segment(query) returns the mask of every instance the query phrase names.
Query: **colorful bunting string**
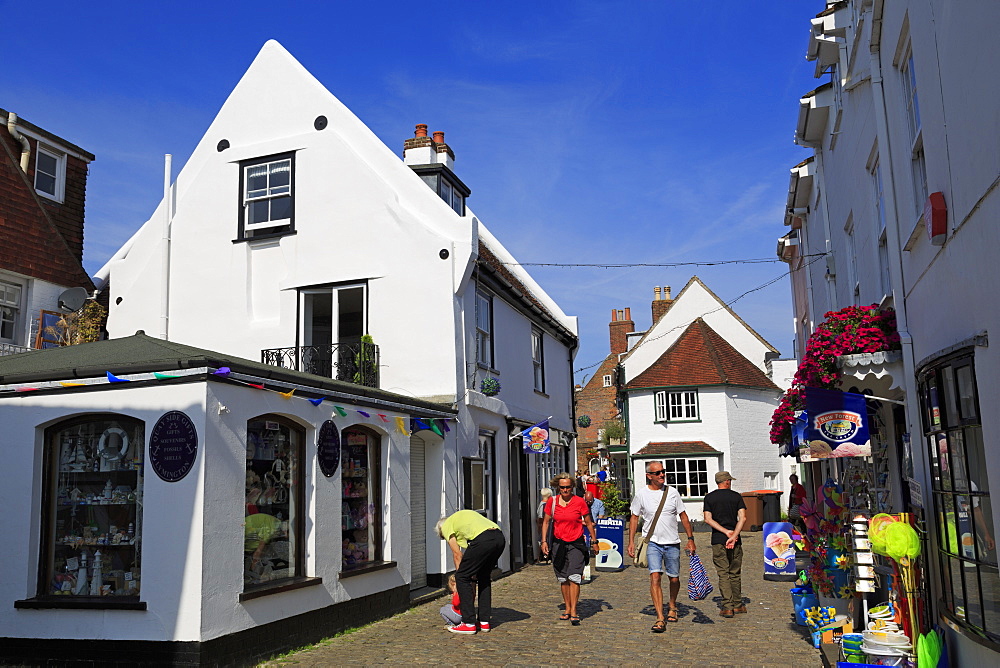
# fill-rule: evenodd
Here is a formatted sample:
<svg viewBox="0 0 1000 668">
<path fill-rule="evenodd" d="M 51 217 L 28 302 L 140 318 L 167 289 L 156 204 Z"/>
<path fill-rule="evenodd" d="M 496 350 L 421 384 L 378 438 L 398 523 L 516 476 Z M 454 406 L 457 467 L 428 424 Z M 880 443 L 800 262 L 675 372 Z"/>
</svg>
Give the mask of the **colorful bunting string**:
<svg viewBox="0 0 1000 668">
<path fill-rule="evenodd" d="M 178 378 L 180 376 L 169 375 L 161 373 L 154 372 L 154 377 L 159 380 L 163 380 L 172 379 Z"/>
<path fill-rule="evenodd" d="M 228 367 L 221 367 L 212 373 L 212 375 L 228 376 L 231 372 L 231 369 Z"/>
<path fill-rule="evenodd" d="M 371 414 L 361 410 L 357 410 L 358 413 L 363 416 L 367 418 L 371 418 Z"/>
<path fill-rule="evenodd" d="M 291 399 L 294 394 L 295 390 L 295 388 L 293 388 L 287 392 L 279 392 L 279 394 L 287 400 L 287 399 Z"/>
<path fill-rule="evenodd" d="M 125 379 L 119 378 L 115 376 L 110 372 L 106 372 L 107 378 L 110 383 L 119 383 L 130 382 L 130 379 Z"/>
<path fill-rule="evenodd" d="M 408 435 L 412 432 L 406 429 L 405 421 L 403 417 L 396 416 L 395 419 L 397 430 L 404 435 Z"/>
<path fill-rule="evenodd" d="M 62 382 L 59 384 L 65 387 L 76 387 L 83 386 L 86 384 L 82 383 L 66 382 Z"/>
<path fill-rule="evenodd" d="M 335 405 L 334 407 L 338 414 L 342 417 L 347 417 L 348 414 L 346 410 L 341 406 L 339 406 Z"/>
<path fill-rule="evenodd" d="M 321 398 L 312 399 L 308 399 L 309 402 L 315 406 L 319 406 L 325 399 L 327 397 L 319 397 Z"/>
<path fill-rule="evenodd" d="M 378 416 L 382 421 L 383 422 L 390 422 L 385 414 L 377 414 Z"/>
</svg>

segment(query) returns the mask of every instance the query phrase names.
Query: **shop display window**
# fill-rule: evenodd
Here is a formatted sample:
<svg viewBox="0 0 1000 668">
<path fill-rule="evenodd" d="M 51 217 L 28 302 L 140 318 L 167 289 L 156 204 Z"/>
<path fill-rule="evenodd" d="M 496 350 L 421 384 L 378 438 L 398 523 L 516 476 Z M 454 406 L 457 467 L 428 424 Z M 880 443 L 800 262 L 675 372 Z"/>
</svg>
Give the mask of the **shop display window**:
<svg viewBox="0 0 1000 668">
<path fill-rule="evenodd" d="M 142 422 L 119 415 L 100 415 L 64 422 L 47 430 L 45 458 L 46 483 L 43 498 L 42 564 L 38 592 L 39 597 L 61 596 L 79 599 L 105 597 L 110 600 L 138 601 L 141 590 L 141 566 L 144 430 Z"/>
<path fill-rule="evenodd" d="M 244 588 L 248 589 L 303 575 L 304 500 L 303 495 L 302 464 L 304 435 L 301 429 L 284 419 L 272 414 L 249 420 L 247 426 L 244 544 Z"/>
<path fill-rule="evenodd" d="M 1000 584 L 990 488 L 980 416 L 973 355 L 961 353 L 938 362 L 920 374 L 920 389 L 924 420 L 925 441 L 931 464 L 932 492 L 937 529 L 937 565 L 941 575 L 943 606 L 954 620 L 968 629 L 996 641 L 1000 640 Z"/>
<path fill-rule="evenodd" d="M 342 541 L 343 571 L 352 570 L 374 562 L 382 562 L 381 535 L 381 506 L 380 463 L 381 439 L 371 431 L 355 427 L 344 430 L 341 465 L 342 475 Z"/>
</svg>

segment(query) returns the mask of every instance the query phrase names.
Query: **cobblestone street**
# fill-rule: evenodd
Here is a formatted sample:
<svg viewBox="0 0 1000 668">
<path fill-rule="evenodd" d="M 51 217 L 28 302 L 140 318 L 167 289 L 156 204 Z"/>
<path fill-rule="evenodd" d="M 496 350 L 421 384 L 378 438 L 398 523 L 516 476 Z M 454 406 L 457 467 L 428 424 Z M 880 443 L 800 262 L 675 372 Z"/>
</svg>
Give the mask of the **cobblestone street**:
<svg viewBox="0 0 1000 668">
<path fill-rule="evenodd" d="M 763 581 L 761 533 L 744 533 L 743 595 L 750 613 L 730 619 L 719 617 L 714 591 L 708 600 L 693 602 L 686 597 L 686 557 L 682 556 L 681 592 L 678 598 L 680 622 L 668 624 L 666 633 L 654 634 L 649 631 L 655 617 L 649 596 L 648 574 L 632 567 L 618 573 L 596 573 L 592 582 L 583 586 L 579 608 L 583 623 L 576 627 L 558 620 L 561 597 L 550 566 L 531 566 L 494 584 L 494 631 L 467 636 L 448 633 L 438 612 L 444 597 L 357 631 L 267 664 L 305 666 L 408 664 L 516 666 L 615 665 L 716 666 L 821 666 L 820 653 L 811 647 L 805 628 L 793 624 L 788 583 Z M 698 548 L 717 589 L 707 533 L 698 533 Z"/>
</svg>

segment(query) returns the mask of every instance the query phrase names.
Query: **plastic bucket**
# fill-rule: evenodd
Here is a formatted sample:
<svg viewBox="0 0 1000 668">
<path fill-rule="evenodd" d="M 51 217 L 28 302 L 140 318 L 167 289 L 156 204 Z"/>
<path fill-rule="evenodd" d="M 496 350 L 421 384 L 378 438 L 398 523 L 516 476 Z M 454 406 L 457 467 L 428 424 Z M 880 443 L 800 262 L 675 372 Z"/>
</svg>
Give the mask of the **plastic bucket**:
<svg viewBox="0 0 1000 668">
<path fill-rule="evenodd" d="M 790 590 L 795 617 L 797 624 L 801 626 L 807 626 L 805 611 L 811 608 L 819 606 L 819 601 L 817 596 L 809 589 L 794 588 Z"/>
</svg>

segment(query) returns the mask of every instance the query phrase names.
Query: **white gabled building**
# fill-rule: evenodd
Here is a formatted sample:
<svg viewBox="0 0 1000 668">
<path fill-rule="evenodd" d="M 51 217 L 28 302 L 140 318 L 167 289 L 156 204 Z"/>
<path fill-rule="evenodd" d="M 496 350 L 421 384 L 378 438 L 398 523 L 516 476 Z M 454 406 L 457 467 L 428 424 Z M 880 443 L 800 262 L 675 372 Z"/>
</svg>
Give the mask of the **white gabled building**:
<svg viewBox="0 0 1000 668">
<path fill-rule="evenodd" d="M 1000 393 L 1000 358 L 988 340 L 1000 327 L 1000 276 L 995 268 L 995 250 L 1000 244 L 1000 154 L 995 143 L 1000 131 L 1000 78 L 996 77 L 993 27 L 1000 19 L 1000 2 L 956 3 L 949 0 L 845 0 L 815 4 L 823 10 L 810 20 L 808 58 L 816 61 L 816 75 L 828 80 L 801 99 L 795 138 L 813 154 L 792 169 L 784 224 L 792 229 L 779 241 L 778 254 L 791 264 L 798 353 L 827 311 L 869 303 L 896 310 L 902 353 L 844 363 L 842 385 L 903 403 L 879 405 L 886 454 L 873 460 L 883 507 L 873 509 L 913 513 L 926 529 L 922 558 L 926 621 L 944 628 L 952 665 L 994 665 L 1000 652 L 1000 582 L 995 541 L 1000 512 L 991 502 L 991 488 L 1000 478 L 1000 420 L 990 407 Z"/>
<path fill-rule="evenodd" d="M 778 352 L 727 306 L 698 277 L 693 277 L 674 300 L 667 287 L 652 304 L 653 324 L 646 332 L 629 334 L 633 344 L 620 362 L 619 377 L 634 484 L 644 484 L 644 465 L 651 460 L 664 461 L 668 483 L 676 487 L 688 505 L 688 516 L 701 520 L 703 497 L 715 488 L 714 473 L 728 469 L 737 480 L 733 487 L 741 491 L 769 490 L 787 491 L 788 464 L 783 464 L 768 439 L 768 422 L 783 390 L 771 378 L 773 365 L 781 384 L 788 371 L 776 357 Z"/>
</svg>

